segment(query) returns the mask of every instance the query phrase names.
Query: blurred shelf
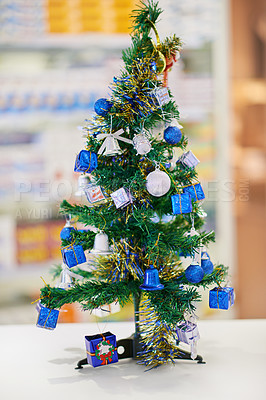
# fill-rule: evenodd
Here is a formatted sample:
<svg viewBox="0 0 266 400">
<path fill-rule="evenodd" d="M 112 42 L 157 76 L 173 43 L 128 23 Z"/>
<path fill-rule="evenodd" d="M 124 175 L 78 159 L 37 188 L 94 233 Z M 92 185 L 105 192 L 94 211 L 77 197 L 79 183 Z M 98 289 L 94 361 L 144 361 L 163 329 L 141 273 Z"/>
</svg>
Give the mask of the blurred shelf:
<svg viewBox="0 0 266 400">
<path fill-rule="evenodd" d="M 16 38 L 0 38 L 0 50 L 5 51 L 20 50 L 43 51 L 51 49 L 57 49 L 74 50 L 72 49 L 81 50 L 90 47 L 99 47 L 106 48 L 111 50 L 124 48 L 129 46 L 131 42 L 131 37 L 127 34 L 119 34 L 91 33 L 81 34 L 76 35 L 68 34 L 50 34 L 43 37 L 21 37 L 20 39 Z"/>
</svg>

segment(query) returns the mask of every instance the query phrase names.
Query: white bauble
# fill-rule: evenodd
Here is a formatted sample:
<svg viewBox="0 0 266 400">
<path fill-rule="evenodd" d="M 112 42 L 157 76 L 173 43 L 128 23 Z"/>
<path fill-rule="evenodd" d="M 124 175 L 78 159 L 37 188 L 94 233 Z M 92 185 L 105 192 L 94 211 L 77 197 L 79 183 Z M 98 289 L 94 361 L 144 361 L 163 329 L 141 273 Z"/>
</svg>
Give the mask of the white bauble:
<svg viewBox="0 0 266 400">
<path fill-rule="evenodd" d="M 147 178 L 146 179 L 146 187 L 148 192 L 152 195 L 156 197 L 160 197 L 166 194 L 169 190 L 171 186 L 171 181 L 169 177 L 165 172 L 161 171 L 158 169 L 148 174 Z"/>
<path fill-rule="evenodd" d="M 149 140 L 147 136 L 143 133 L 141 133 L 136 135 L 135 135 L 133 139 L 133 143 L 134 147 L 139 155 L 144 155 L 148 154 L 151 149 L 151 145 Z"/>
</svg>

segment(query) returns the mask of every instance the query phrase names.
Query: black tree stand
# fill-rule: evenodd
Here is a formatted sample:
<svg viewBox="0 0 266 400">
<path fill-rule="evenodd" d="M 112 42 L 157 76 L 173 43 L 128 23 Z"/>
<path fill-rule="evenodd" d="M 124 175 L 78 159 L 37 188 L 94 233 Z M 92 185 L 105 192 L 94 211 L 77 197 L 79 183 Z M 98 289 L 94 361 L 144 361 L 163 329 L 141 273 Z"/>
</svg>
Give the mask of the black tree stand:
<svg viewBox="0 0 266 400">
<path fill-rule="evenodd" d="M 139 312 L 140 296 L 135 295 L 134 298 L 135 320 L 135 333 L 130 336 L 130 337 L 125 339 L 121 339 L 117 341 L 117 349 L 122 347 L 124 350 L 120 355 L 118 352 L 118 359 L 122 359 L 131 358 L 136 359 L 138 354 L 142 351 L 142 346 L 140 341 L 139 324 Z M 191 353 L 182 349 L 179 349 L 176 359 L 196 361 L 200 364 L 205 364 L 202 356 L 198 355 L 195 359 L 191 359 Z M 75 369 L 82 369 L 84 365 L 88 364 L 87 358 L 83 358 L 85 359 L 79 360 Z"/>
</svg>

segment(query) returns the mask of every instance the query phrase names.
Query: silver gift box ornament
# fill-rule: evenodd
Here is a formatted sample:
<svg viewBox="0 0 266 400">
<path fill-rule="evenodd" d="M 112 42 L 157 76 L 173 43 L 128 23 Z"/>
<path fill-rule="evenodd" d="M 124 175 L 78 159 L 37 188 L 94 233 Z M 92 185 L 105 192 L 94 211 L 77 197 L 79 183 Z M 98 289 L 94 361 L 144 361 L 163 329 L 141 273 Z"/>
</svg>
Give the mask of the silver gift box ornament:
<svg viewBox="0 0 266 400">
<path fill-rule="evenodd" d="M 122 187 L 111 194 L 111 198 L 112 198 L 115 204 L 116 208 L 122 208 L 128 205 L 133 202 L 134 199 L 133 198 L 129 191 L 127 191 Z"/>
<path fill-rule="evenodd" d="M 180 162 L 188 167 L 193 168 L 197 166 L 200 162 L 197 158 L 193 153 L 192 151 L 188 151 L 188 152 L 182 154 L 180 158 L 179 157 L 178 162 Z"/>
<path fill-rule="evenodd" d="M 84 188 L 84 192 L 87 198 L 87 199 L 91 204 L 102 201 L 106 199 L 100 186 L 91 183 Z"/>
<path fill-rule="evenodd" d="M 188 321 L 181 322 L 183 323 L 178 324 L 176 328 L 176 332 L 178 336 L 179 341 L 187 344 L 190 345 L 191 354 L 191 358 L 196 360 L 197 354 L 197 342 L 200 338 L 198 328 L 196 324 Z"/>
<path fill-rule="evenodd" d="M 168 90 L 166 87 L 162 87 L 154 89 L 153 93 L 160 107 L 170 102 L 171 99 L 170 98 Z"/>
<path fill-rule="evenodd" d="M 179 340 L 180 341 L 187 344 L 192 344 L 190 343 L 194 340 L 198 340 L 201 338 L 200 337 L 197 325 L 193 323 L 186 321 L 179 324 L 177 325 L 176 330 Z"/>
</svg>

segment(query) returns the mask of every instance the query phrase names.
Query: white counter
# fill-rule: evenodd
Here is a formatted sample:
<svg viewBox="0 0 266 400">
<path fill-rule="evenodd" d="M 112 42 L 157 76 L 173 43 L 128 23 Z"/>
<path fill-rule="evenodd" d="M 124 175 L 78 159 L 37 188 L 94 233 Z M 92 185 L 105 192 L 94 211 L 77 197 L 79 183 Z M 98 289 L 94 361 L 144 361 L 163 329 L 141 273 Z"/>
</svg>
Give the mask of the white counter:
<svg viewBox="0 0 266 400">
<path fill-rule="evenodd" d="M 193 361 L 177 361 L 175 366 L 168 365 L 146 372 L 144 367 L 136 364 L 132 359 L 121 360 L 115 364 L 94 368 L 88 365 L 79 370 L 75 370 L 76 362 L 86 357 L 84 340 L 84 336 L 100 333 L 97 324 L 59 324 L 53 332 L 27 325 L 9 326 L 0 326 L 0 353 L 1 359 L 0 382 L 0 400 L 18 400 L 44 399 L 55 400 L 101 399 L 112 400 L 128 399 L 163 400 L 177 399 L 182 400 L 210 400 L 266 400 L 266 320 L 231 320 L 229 321 L 199 321 L 200 339 L 198 349 L 207 364 L 198 364 Z M 101 323 L 99 329 L 110 330 L 119 339 L 127 337 L 134 331 L 133 323 L 108 323 L 105 328 Z"/>
</svg>

